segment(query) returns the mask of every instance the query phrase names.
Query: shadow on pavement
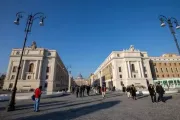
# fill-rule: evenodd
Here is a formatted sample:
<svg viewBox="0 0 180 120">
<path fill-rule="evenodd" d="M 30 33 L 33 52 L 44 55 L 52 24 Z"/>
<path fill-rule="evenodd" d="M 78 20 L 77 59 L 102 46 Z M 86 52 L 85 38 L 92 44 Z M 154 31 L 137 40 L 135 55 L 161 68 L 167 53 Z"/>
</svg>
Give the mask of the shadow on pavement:
<svg viewBox="0 0 180 120">
<path fill-rule="evenodd" d="M 120 103 L 120 101 L 112 101 L 108 102 L 104 102 L 97 104 L 86 106 L 78 108 L 70 109 L 72 110 L 61 111 L 49 113 L 42 115 L 36 116 L 32 116 L 24 118 L 25 117 L 21 118 L 16 119 L 18 120 L 23 120 L 21 119 L 30 120 L 68 120 L 77 118 L 81 116 L 89 114 L 100 110 L 107 109 L 114 106 L 115 105 Z"/>
<path fill-rule="evenodd" d="M 149 96 L 150 95 L 142 95 L 140 96 L 141 95 L 137 96 L 137 99 L 141 99 Z"/>
<path fill-rule="evenodd" d="M 170 99 L 172 99 L 172 95 L 168 96 L 164 96 L 164 100 L 166 101 Z"/>
</svg>

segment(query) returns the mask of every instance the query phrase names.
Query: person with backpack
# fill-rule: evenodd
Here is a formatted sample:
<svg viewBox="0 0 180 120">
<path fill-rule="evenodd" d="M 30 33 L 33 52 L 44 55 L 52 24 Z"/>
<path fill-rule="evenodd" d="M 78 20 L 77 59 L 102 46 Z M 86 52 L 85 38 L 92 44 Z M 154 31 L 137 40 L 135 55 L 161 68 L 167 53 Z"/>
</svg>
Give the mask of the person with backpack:
<svg viewBox="0 0 180 120">
<path fill-rule="evenodd" d="M 34 110 L 35 112 L 39 112 L 39 108 L 40 100 L 42 92 L 42 86 L 41 86 L 35 90 L 34 93 Z"/>
</svg>

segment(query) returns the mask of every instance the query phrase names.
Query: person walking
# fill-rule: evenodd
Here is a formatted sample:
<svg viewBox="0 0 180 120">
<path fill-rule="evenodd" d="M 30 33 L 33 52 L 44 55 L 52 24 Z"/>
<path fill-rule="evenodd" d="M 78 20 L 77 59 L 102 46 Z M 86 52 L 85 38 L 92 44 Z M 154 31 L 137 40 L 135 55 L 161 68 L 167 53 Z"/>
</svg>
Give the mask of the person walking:
<svg viewBox="0 0 180 120">
<path fill-rule="evenodd" d="M 80 89 L 79 96 L 82 97 L 83 86 L 81 84 Z"/>
<path fill-rule="evenodd" d="M 85 87 L 86 89 L 85 85 L 82 85 L 82 95 L 84 98 Z"/>
<path fill-rule="evenodd" d="M 154 86 L 151 84 L 148 86 L 149 93 L 151 97 L 151 99 L 153 103 L 156 102 L 156 94 Z"/>
<path fill-rule="evenodd" d="M 102 86 L 101 89 L 102 96 L 104 99 L 106 92 L 106 86 Z"/>
<path fill-rule="evenodd" d="M 132 84 L 131 90 L 132 94 L 132 96 L 133 100 L 137 100 L 136 97 L 136 91 L 137 91 L 134 85 Z"/>
<path fill-rule="evenodd" d="M 158 94 L 158 102 L 161 102 L 159 101 L 165 102 L 164 97 L 163 99 L 163 95 L 165 92 L 163 88 L 160 84 L 159 82 L 158 85 L 156 87 L 156 91 Z"/>
<path fill-rule="evenodd" d="M 38 87 L 40 88 L 36 88 L 35 92 L 34 90 L 34 95 L 35 99 L 34 102 L 34 110 L 35 112 L 39 112 L 40 96 L 41 98 L 42 90 L 42 86 Z"/>
<path fill-rule="evenodd" d="M 131 92 L 130 94 L 131 89 L 129 85 L 126 90 L 127 92 L 127 97 L 130 98 L 131 96 Z"/>
<path fill-rule="evenodd" d="M 89 97 L 90 88 L 89 84 L 87 87 L 86 85 L 87 94 Z"/>
<path fill-rule="evenodd" d="M 76 89 L 76 96 L 78 99 L 79 91 L 79 86 L 76 86 L 75 91 Z"/>
</svg>

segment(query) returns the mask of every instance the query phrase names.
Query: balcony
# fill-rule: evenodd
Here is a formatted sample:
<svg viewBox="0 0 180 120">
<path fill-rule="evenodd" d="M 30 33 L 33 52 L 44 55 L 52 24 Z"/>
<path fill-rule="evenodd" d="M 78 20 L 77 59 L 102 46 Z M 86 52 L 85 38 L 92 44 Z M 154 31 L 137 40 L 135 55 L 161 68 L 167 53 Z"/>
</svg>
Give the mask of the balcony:
<svg viewBox="0 0 180 120">
<path fill-rule="evenodd" d="M 26 80 L 33 79 L 34 79 L 35 73 L 31 72 L 26 72 Z"/>
</svg>

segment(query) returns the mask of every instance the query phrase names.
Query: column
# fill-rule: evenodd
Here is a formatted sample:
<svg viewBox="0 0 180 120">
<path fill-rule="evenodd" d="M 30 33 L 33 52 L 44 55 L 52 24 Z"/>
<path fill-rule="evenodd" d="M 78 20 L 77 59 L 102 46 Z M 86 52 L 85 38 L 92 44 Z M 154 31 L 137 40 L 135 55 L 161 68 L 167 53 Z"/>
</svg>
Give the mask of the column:
<svg viewBox="0 0 180 120">
<path fill-rule="evenodd" d="M 128 63 L 127 62 L 129 61 L 125 61 L 125 66 L 127 69 L 127 76 L 129 79 L 129 72 L 128 67 Z"/>
<path fill-rule="evenodd" d="M 9 81 L 10 77 L 12 68 L 12 64 L 11 59 L 10 60 L 7 72 L 7 78 Z"/>
<path fill-rule="evenodd" d="M 128 66 L 129 78 L 132 78 L 131 74 L 130 63 L 128 60 Z"/>
<path fill-rule="evenodd" d="M 38 75 L 38 79 L 41 79 L 41 74 L 42 64 L 42 60 L 38 61 L 40 62 Z"/>
<path fill-rule="evenodd" d="M 140 61 L 138 61 L 139 67 L 139 73 L 141 79 L 142 77 L 142 72 L 141 68 Z"/>
<path fill-rule="evenodd" d="M 143 79 L 144 77 L 144 71 L 142 65 L 142 61 L 140 61 L 140 66 Z"/>
<path fill-rule="evenodd" d="M 100 71 L 100 85 L 102 88 L 102 77 L 101 74 L 102 76 L 102 71 Z"/>
<path fill-rule="evenodd" d="M 71 74 L 69 70 L 69 80 L 68 91 L 71 92 Z"/>
<path fill-rule="evenodd" d="M 39 60 L 36 61 L 36 65 L 35 78 L 33 79 L 37 79 L 38 73 L 38 66 Z"/>
<path fill-rule="evenodd" d="M 24 60 L 23 63 L 21 74 L 21 79 L 23 79 L 24 73 L 26 71 L 24 71 L 26 60 Z"/>
</svg>

